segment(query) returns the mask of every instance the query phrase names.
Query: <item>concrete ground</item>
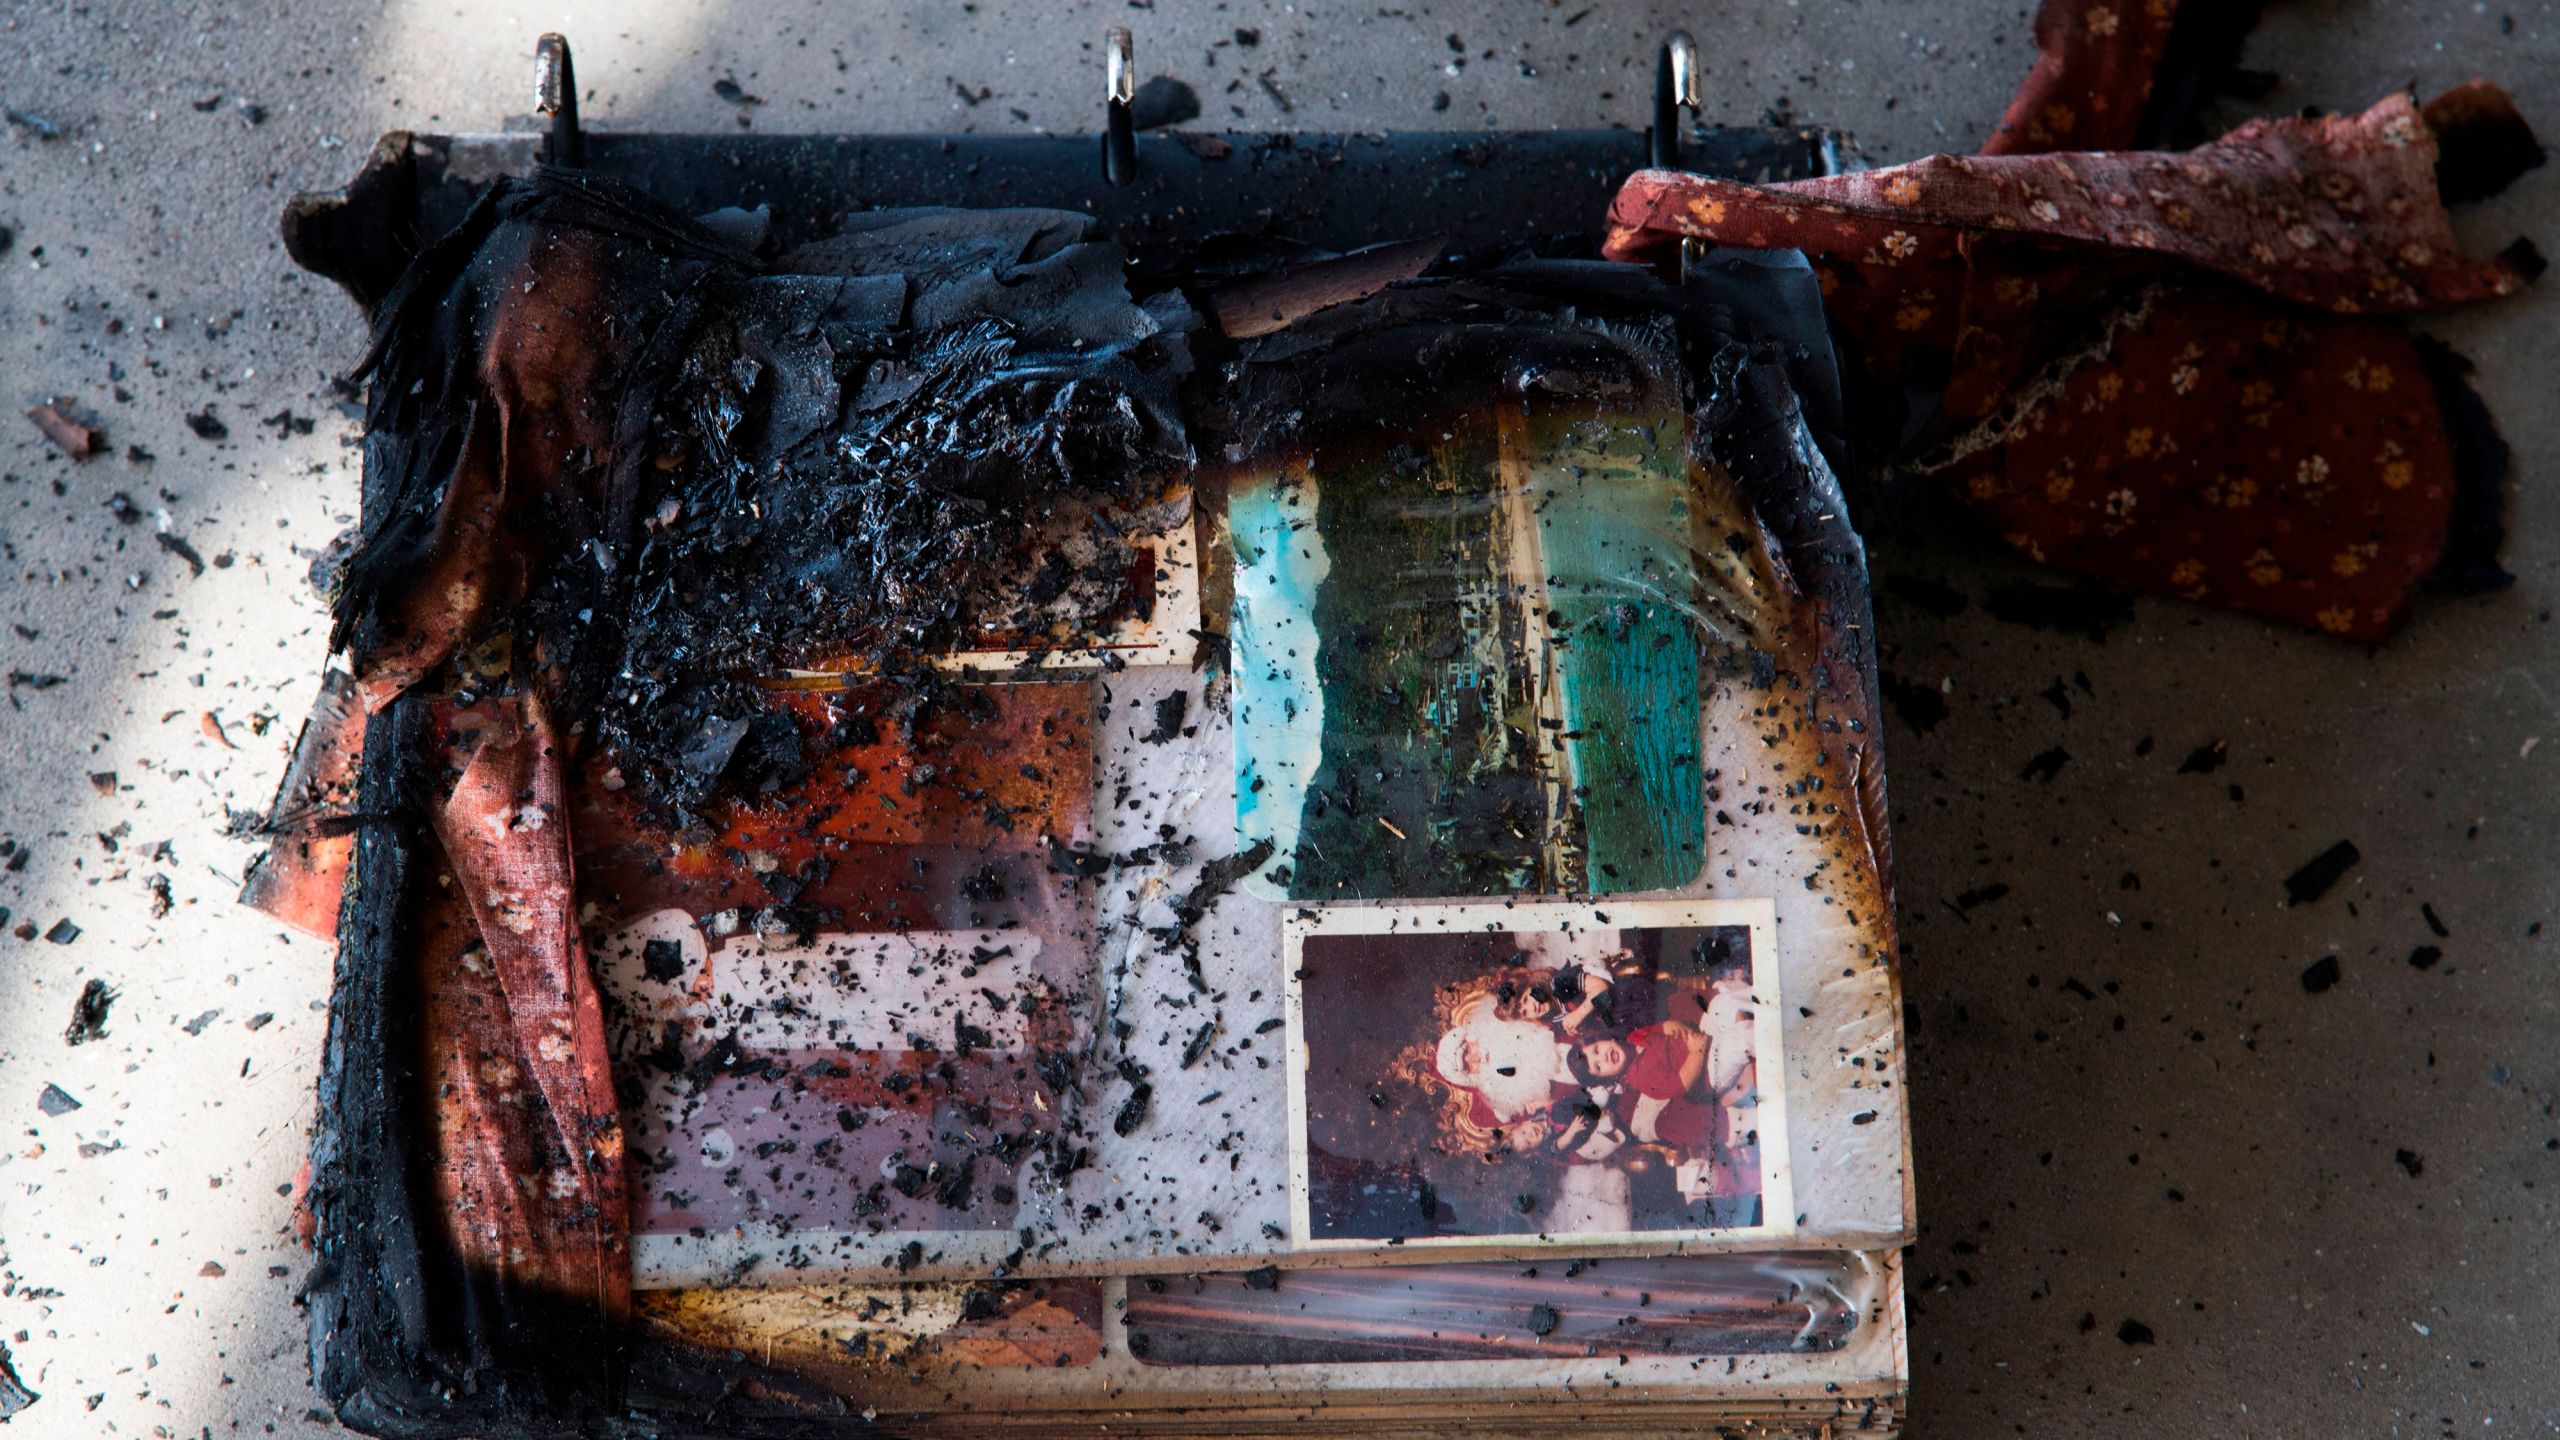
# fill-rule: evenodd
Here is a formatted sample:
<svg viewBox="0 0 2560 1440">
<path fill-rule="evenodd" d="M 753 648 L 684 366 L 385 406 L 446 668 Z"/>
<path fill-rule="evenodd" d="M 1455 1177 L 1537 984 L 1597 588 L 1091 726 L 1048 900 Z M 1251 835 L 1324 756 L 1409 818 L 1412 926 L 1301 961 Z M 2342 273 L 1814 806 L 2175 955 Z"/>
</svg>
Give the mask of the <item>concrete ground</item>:
<svg viewBox="0 0 2560 1440">
<path fill-rule="evenodd" d="M 1704 42 L 1714 118 L 1750 121 L 1772 106 L 1856 132 L 1877 163 L 1976 144 L 2029 59 L 2026 0 L 1209 4 L 1193 0 L 825 6 L 816 0 L 336 3 L 16 0 L 0 7 L 0 101 L 52 123 L 0 125 L 0 601 L 0 907 L 69 941 L 0 939 L 0 1333 L 41 1400 L 11 1431 L 50 1437 L 308 1435 L 330 1430 L 307 1387 L 284 1196 L 305 1147 L 331 954 L 232 904 L 250 844 L 225 836 L 228 815 L 266 803 L 326 657 L 308 560 L 355 512 L 356 457 L 327 383 L 362 347 L 352 307 L 283 258 L 275 218 L 291 191 L 340 183 L 385 128 L 489 128 L 527 108 L 533 34 L 555 25 L 574 36 L 592 124 L 638 128 L 1085 130 L 1097 119 L 1097 42 L 1107 23 L 1135 27 L 1141 73 L 1186 78 L 1234 128 L 1639 124 L 1657 37 L 1684 24 Z M 1913 1025 L 1922 1237 L 1912 1261 L 1915 1435 L 2487 1435 L 2560 1430 L 2560 929 L 2560 705 L 2552 610 L 2560 595 L 2558 284 L 2502 307 L 2430 323 L 2471 355 L 2516 448 L 2508 594 L 2434 603 L 2375 653 L 2155 601 L 2102 644 L 1883 602 L 1889 668 L 1946 691 L 1946 719 L 1890 738 Z M 2394 86 L 2493 76 L 2560 132 L 2560 10 L 2547 1 L 2343 0 L 2278 8 L 2248 59 L 2287 78 L 2268 108 L 2361 106 Z M 1876 539 L 1879 575 L 1933 578 L 1974 596 L 2024 571 L 1955 531 Z M 2467 221 L 2483 242 L 2560 239 L 2560 174 L 2540 173 Z M 74 466 L 15 414 L 54 394 L 104 426 L 113 453 Z M 2364 858 L 2325 900 L 2287 910 L 2280 879 L 2340 838 Z M 102 1040 L 63 1044 L 74 995 L 93 978 L 120 992 Z M 2019 778 L 2025 760 L 2059 745 L 2072 757 L 2050 782 Z M 2298 976 L 2327 955 L 2343 979 L 2314 995 Z M 2190 753 L 2219 744 L 2221 769 L 2181 774 Z M 81 1107 L 47 1115 L 48 1083 Z"/>
</svg>

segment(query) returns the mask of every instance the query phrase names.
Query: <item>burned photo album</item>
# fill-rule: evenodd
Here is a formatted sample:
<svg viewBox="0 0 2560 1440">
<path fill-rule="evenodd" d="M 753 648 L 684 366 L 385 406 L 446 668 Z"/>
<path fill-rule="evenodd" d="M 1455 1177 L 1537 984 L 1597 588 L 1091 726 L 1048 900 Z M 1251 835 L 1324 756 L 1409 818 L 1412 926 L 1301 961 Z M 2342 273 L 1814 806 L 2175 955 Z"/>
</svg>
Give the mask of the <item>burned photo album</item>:
<svg viewBox="0 0 2560 1440">
<path fill-rule="evenodd" d="M 1863 606 L 1863 566 L 1801 419 L 1692 386 L 1691 366 L 1747 358 L 1711 307 L 1690 314 L 1643 274 L 1603 264 L 1393 290 L 1239 346 L 1220 377 L 1215 449 L 1178 444 L 1168 347 L 1190 320 L 1155 302 L 1042 312 L 1062 353 L 1086 354 L 1093 383 L 1024 392 L 1055 408 L 1029 428 L 977 406 L 944 488 L 897 486 L 877 463 L 931 407 L 930 375 L 1004 360 L 925 347 L 861 384 L 811 349 L 998 302 L 975 269 L 925 270 L 905 305 L 871 282 L 741 281 L 788 324 L 721 322 L 679 377 L 699 430 L 680 433 L 640 579 L 679 599 L 733 593 L 776 634 L 722 626 L 688 600 L 624 621 L 566 801 L 578 933 L 599 987 L 605 1055 L 625 1124 L 629 1269 L 636 1289 L 1088 1276 L 1582 1253 L 1623 1255 L 1892 1242 L 1908 1228 L 1897 1023 L 1864 637 L 1834 620 Z M 878 224 L 840 242 L 874 259 L 1036 242 L 1046 280 L 1078 295 L 1116 277 L 1067 220 L 936 216 Z M 1111 485 L 1068 484 L 1059 463 L 1105 436 L 1129 455 Z M 1009 524 L 973 495 L 1010 474 L 1049 477 Z M 873 597 L 870 610 L 832 617 L 796 605 L 813 576 Z M 506 1089 L 448 1095 L 446 1126 L 467 1136 Z M 459 973 L 455 1035 L 476 1034 L 484 977 Z M 1411 413 L 1382 425 L 1374 397 L 1430 373 Z M 493 1246 L 519 1227 L 495 1198 L 473 1234 Z M 756 525 L 732 525 L 735 489 L 767 488 Z M 907 550 L 846 549 L 862 526 L 896 533 Z M 824 444 L 824 415 L 860 413 L 859 435 Z M 539 616 L 588 598 L 567 580 Z"/>
<path fill-rule="evenodd" d="M 1899 1003 L 1863 558 L 1793 371 L 1821 338 L 1813 276 L 1800 262 L 1702 260 L 1692 284 L 1598 263 L 1526 262 L 1319 296 L 1280 327 L 1215 331 L 1186 292 L 1132 293 L 1127 259 L 1089 216 L 1036 211 L 880 213 L 771 259 L 742 256 L 614 191 L 548 175 L 474 213 L 487 244 L 390 324 L 367 467 L 393 481 L 338 617 L 366 704 L 364 808 L 418 810 L 408 830 L 356 828 L 341 979 L 424 1002 L 349 1056 L 420 1047 L 419 1224 L 503 1304 L 538 1296 L 675 1365 L 727 1354 L 731 1396 L 953 1422 L 1145 1415 L 1153 1425 L 1343 1397 L 1411 1418 L 1455 1397 L 1627 1395 L 1689 1416 L 1877 1414 L 1901 1386 L 1899 1247 L 1911 1231 Z M 484 291 L 520 343 L 575 333 L 560 286 L 522 287 L 510 256 L 550 235 L 648 304 L 606 357 L 647 379 L 613 498 L 614 564 L 488 553 L 514 491 L 465 494 L 497 529 L 443 523 L 442 456 L 487 490 L 505 469 L 466 434 L 484 346 L 437 323 Z M 345 1102 L 314 1195 L 323 1234 L 369 1241 L 413 1180 Z M 413 1282 L 355 1263 L 326 1303 L 407 1305 Z M 1792 294 L 1795 345 L 1760 335 L 1771 286 Z M 335 1347 L 340 1380 L 372 1361 Z"/>
<path fill-rule="evenodd" d="M 620 1069 L 644 1091 L 633 1142 L 632 1266 L 640 1288 L 1128 1270 L 1543 1249 L 1655 1253 L 1779 1244 L 1798 1234 L 1778 905 L 1702 877 L 1712 852 L 1693 801 L 1711 753 L 1695 717 L 1716 687 L 1641 621 L 1557 645 L 1561 602 L 1515 576 L 1556 569 L 1529 546 L 1578 510 L 1461 496 L 1447 507 L 1499 550 L 1463 646 L 1446 611 L 1416 602 L 1411 576 L 1333 567 L 1293 599 L 1253 575 L 1256 546 L 1230 529 L 1141 538 L 1144 602 L 1093 628 L 1104 643 L 1048 652 L 1019 637 L 953 659 L 951 702 L 921 724 L 832 723 L 812 766 L 708 849 L 669 839 L 602 785 L 585 790 L 580 866 Z M 1583 468 L 1587 510 L 1633 493 L 1676 513 L 1682 492 L 1624 458 Z M 799 672 L 773 703 L 802 719 L 860 709 L 860 675 Z M 1204 589 L 1232 592 L 1238 655 L 1231 676 L 1191 665 Z M 1292 619 L 1338 659 L 1320 668 L 1260 663 Z M 1347 637 L 1382 600 L 1413 620 L 1387 645 Z M 1545 751 L 1505 743 L 1506 717 L 1553 720 Z M 779 899 L 841 917 L 830 929 L 792 929 Z M 1587 899 L 1493 898 L 1564 879 Z M 1364 703 L 1384 684 L 1428 695 L 1422 706 Z M 1237 556 L 1234 580 L 1204 576 L 1201 553 Z M 1230 524 L 1278 514 L 1239 500 Z"/>
</svg>

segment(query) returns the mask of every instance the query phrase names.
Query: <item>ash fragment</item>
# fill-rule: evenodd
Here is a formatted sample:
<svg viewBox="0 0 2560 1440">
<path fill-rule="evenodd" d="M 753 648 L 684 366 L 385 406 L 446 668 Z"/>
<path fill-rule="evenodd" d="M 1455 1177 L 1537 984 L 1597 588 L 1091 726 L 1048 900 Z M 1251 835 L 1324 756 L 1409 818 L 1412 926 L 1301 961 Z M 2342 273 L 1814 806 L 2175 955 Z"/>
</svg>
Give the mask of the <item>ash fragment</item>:
<svg viewBox="0 0 2560 1440">
<path fill-rule="evenodd" d="M 1199 877 L 1174 909 L 1185 927 L 1195 925 L 1215 901 L 1234 887 L 1236 883 L 1271 859 L 1276 850 L 1275 843 L 1265 838 L 1239 854 L 1203 863 Z"/>
<path fill-rule="evenodd" d="M 84 459 L 101 449 L 99 431 L 70 418 L 54 403 L 43 403 L 27 411 L 28 417 L 57 449 L 73 459 Z"/>
<path fill-rule="evenodd" d="M 1144 1080 L 1136 1083 L 1114 1118 L 1113 1127 L 1115 1133 L 1124 1137 L 1135 1134 L 1145 1123 L 1151 1104 L 1153 1086 Z"/>
<path fill-rule="evenodd" d="M 11 125 L 29 132 L 41 140 L 58 139 L 64 131 L 59 123 L 40 113 L 13 106 L 0 107 L 0 113 Z"/>
<path fill-rule="evenodd" d="M 162 550 L 176 556 L 188 565 L 192 577 L 202 577 L 207 567 L 204 558 L 190 543 L 180 536 L 164 531 L 155 533 L 154 539 Z"/>
<path fill-rule="evenodd" d="M 2005 897 L 2011 892 L 2011 886 L 2004 882 L 1994 882 L 1987 885 L 1962 892 L 1953 901 L 1954 908 L 1961 914 Z"/>
<path fill-rule="evenodd" d="M 1186 1070 L 1193 1068 L 1206 1053 L 1215 1040 L 1218 1028 L 1216 1022 L 1203 1023 L 1187 1043 L 1183 1052 L 1180 1068 Z"/>
<path fill-rule="evenodd" d="M 1880 680 L 1884 697 L 1904 724 L 1915 733 L 1929 733 L 1948 716 L 1949 710 L 1944 693 L 1939 687 L 1888 672 Z"/>
<path fill-rule="evenodd" d="M 13 1368 L 11 1354 L 5 1344 L 0 1344 L 0 1422 L 5 1422 L 30 1407 L 40 1399 L 40 1395 L 26 1387 Z"/>
<path fill-rule="evenodd" d="M 92 978 L 86 984 L 76 1001 L 70 1022 L 64 1033 L 65 1044 L 76 1046 L 104 1037 L 111 1007 L 118 993 L 101 979 Z"/>
<path fill-rule="evenodd" d="M 1177 689 L 1160 698 L 1154 706 L 1154 729 L 1141 738 L 1144 743 L 1161 745 L 1181 737 L 1188 707 L 1189 691 Z"/>
<path fill-rule="evenodd" d="M 2307 905 L 2321 898 L 2361 859 L 2360 851 L 2351 841 L 2341 840 L 2293 872 L 2284 881 L 2289 906 Z"/>
</svg>

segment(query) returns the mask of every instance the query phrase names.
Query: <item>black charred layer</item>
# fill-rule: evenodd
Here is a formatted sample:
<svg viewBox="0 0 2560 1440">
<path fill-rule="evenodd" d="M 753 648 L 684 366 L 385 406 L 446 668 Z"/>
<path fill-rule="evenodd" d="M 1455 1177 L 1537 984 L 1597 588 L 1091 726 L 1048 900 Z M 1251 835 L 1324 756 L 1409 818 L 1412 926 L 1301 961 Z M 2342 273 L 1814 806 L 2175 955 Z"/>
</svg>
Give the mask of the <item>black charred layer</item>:
<svg viewBox="0 0 2560 1440">
<path fill-rule="evenodd" d="M 340 917 L 340 945 L 320 1087 L 309 1202 L 316 1224 L 318 1261 L 305 1286 L 315 1383 L 346 1422 L 378 1434 L 466 1434 L 490 1417 L 444 1399 L 456 1377 L 442 1364 L 429 1322 L 430 1284 L 421 1250 L 426 1238 L 412 1173 L 415 1149 L 423 1139 L 416 1006 L 398 980 L 410 972 L 400 947 L 422 811 L 409 778 L 423 707 L 403 702 L 369 723 L 359 809 L 384 818 L 360 830 Z"/>
<path fill-rule="evenodd" d="M 360 530 L 336 595 L 332 648 L 372 648 L 390 621 L 385 607 L 426 562 L 438 536 L 438 516 L 475 421 L 494 422 L 494 403 L 482 384 L 481 359 L 510 281 L 535 260 L 533 243 L 554 228 L 592 233 L 608 246 L 614 269 L 596 281 L 614 297 L 613 325 L 639 327 L 668 340 L 633 373 L 622 376 L 615 464 L 592 505 L 551 504 L 540 525 L 519 527 L 509 538 L 526 548 L 526 565 L 591 542 L 619 547 L 632 530 L 652 386 L 691 327 L 709 284 L 746 273 L 753 260 L 685 217 L 623 187 L 547 171 L 528 180 L 502 179 L 487 188 L 457 226 L 430 245 L 373 310 L 373 344 L 352 378 L 369 379 Z"/>
<path fill-rule="evenodd" d="M 515 636 L 514 680 L 544 687 L 557 715 L 588 717 L 652 800 L 690 807 L 719 792 L 752 796 L 790 779 L 797 742 L 757 703 L 756 682 L 786 668 L 843 660 L 891 676 L 957 641 L 964 616 L 984 622 L 989 576 L 1029 571 L 1064 526 L 1092 531 L 1090 572 L 1057 575 L 1045 594 L 1120 582 L 1129 556 L 1112 508 L 1177 480 L 1192 459 L 1178 398 L 1194 316 L 1178 295 L 1133 302 L 1121 253 L 1086 216 L 1037 210 L 876 212 L 767 265 L 645 195 L 551 170 L 495 185 L 377 307 L 361 530 L 337 598 L 337 640 L 361 657 L 415 647 L 464 651 L 499 633 Z M 597 373 L 608 394 L 565 410 L 585 433 L 512 437 L 550 422 L 530 393 L 580 349 L 607 354 Z M 399 629 L 436 621 L 437 564 L 467 563 L 493 600 L 444 643 Z M 495 526 L 473 534 L 466 498 L 494 488 Z"/>
<path fill-rule="evenodd" d="M 1138 305 L 1122 280 L 1123 256 L 1085 218 L 1052 211 L 908 211 L 865 216 L 838 238 L 801 248 L 717 300 L 658 409 L 658 481 L 644 498 L 650 519 L 630 561 L 619 649 L 594 643 L 579 653 L 605 665 L 600 734 L 658 795 L 694 804 L 712 793 L 731 762 L 722 740 L 764 713 L 753 682 L 777 669 L 848 659 L 895 677 L 989 618 L 988 582 L 1055 563 L 1059 527 L 1091 531 L 1101 575 L 1059 574 L 1045 598 L 1083 584 L 1116 584 L 1128 561 L 1108 508 L 1180 478 L 1192 458 L 1177 396 L 1193 317 L 1178 296 Z M 579 623 L 555 611 L 551 630 Z"/>
</svg>

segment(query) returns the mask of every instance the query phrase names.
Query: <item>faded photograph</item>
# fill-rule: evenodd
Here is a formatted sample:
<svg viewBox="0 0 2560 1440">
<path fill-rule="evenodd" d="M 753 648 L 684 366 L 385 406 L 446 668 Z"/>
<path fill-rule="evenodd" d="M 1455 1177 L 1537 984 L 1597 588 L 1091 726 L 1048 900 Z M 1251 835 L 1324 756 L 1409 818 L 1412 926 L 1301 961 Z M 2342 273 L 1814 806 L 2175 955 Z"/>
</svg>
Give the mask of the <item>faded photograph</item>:
<svg viewBox="0 0 2560 1440">
<path fill-rule="evenodd" d="M 1298 1240 L 1309 1245 L 1394 1241 L 1674 1236 L 1759 1229 L 1764 1225 L 1764 1098 L 1778 1078 L 1759 1065 L 1775 999 L 1749 917 L 1765 907 L 1715 902 L 1660 902 L 1610 906 L 1427 906 L 1304 911 L 1291 922 L 1299 1095 Z"/>
</svg>

